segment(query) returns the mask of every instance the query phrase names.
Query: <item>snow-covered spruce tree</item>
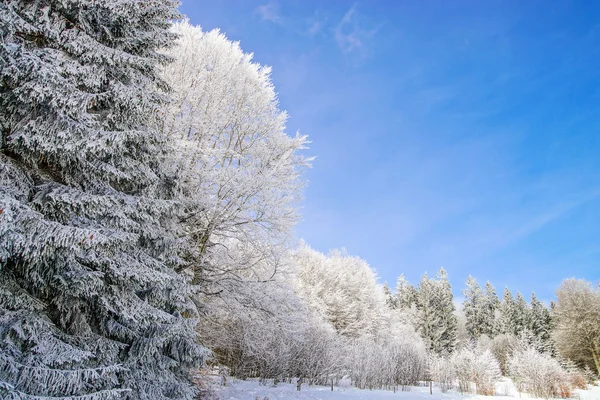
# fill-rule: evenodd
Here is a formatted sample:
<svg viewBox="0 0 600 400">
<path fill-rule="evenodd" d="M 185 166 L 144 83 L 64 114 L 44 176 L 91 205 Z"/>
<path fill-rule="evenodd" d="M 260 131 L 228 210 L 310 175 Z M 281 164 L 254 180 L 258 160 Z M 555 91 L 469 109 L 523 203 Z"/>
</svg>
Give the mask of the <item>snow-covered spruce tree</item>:
<svg viewBox="0 0 600 400">
<path fill-rule="evenodd" d="M 552 354 L 554 347 L 550 334 L 551 334 L 551 317 L 549 309 L 540 301 L 537 298 L 533 292 L 532 292 L 529 310 L 527 317 L 527 328 L 532 334 L 535 339 L 535 343 L 532 343 L 538 351 L 544 352 Z"/>
<path fill-rule="evenodd" d="M 404 323 L 409 324 L 416 330 L 418 326 L 418 313 L 416 301 L 417 297 L 417 289 L 405 279 L 403 274 L 398 277 L 395 292 L 392 296 L 395 302 L 394 306 L 396 317 L 400 318 Z"/>
<path fill-rule="evenodd" d="M 496 331 L 501 334 L 505 334 L 516 335 L 518 331 L 518 328 L 515 322 L 517 317 L 516 316 L 516 312 L 517 314 L 515 303 L 511 291 L 506 287 L 505 287 L 500 305 L 499 304 L 500 315 L 496 322 L 497 324 Z"/>
<path fill-rule="evenodd" d="M 515 330 L 514 334 L 518 336 L 524 333 L 527 328 L 527 320 L 529 312 L 529 308 L 527 303 L 523 296 L 519 291 L 517 294 L 514 304 L 515 307 L 514 322 L 513 322 Z"/>
<path fill-rule="evenodd" d="M 434 351 L 440 347 L 440 341 L 442 333 L 441 326 L 441 321 L 436 300 L 436 282 L 428 277 L 428 273 L 424 273 L 417 288 L 418 292 L 416 300 L 416 307 L 418 311 L 417 318 L 417 325 L 416 329 L 423 339 L 426 345 L 427 351 Z"/>
<path fill-rule="evenodd" d="M 398 277 L 396 287 L 395 293 L 395 297 L 397 301 L 397 308 L 404 309 L 409 308 L 415 303 L 417 294 L 415 287 L 408 282 L 403 274 Z"/>
<path fill-rule="evenodd" d="M 0 2 L 0 126 L 2 134 L 0 151 L 0 397 L 11 399 L 73 398 L 98 400 L 112 398 L 147 399 L 192 399 L 195 393 L 188 372 L 202 362 L 205 350 L 195 343 L 195 308 L 190 299 L 193 287 L 173 270 L 179 263 L 173 232 L 177 207 L 172 198 L 173 186 L 160 170 L 164 140 L 152 126 L 158 122 L 160 106 L 164 98 L 158 88 L 164 87 L 155 72 L 157 65 L 168 60 L 155 50 L 169 45 L 173 38 L 168 21 L 178 18 L 175 0 L 113 0 L 95 1 L 73 0 L 9 0 Z"/>
<path fill-rule="evenodd" d="M 469 276 L 466 282 L 466 288 L 462 291 L 465 298 L 463 302 L 463 311 L 466 318 L 466 329 L 471 339 L 478 339 L 483 334 L 485 313 L 485 300 L 484 295 L 479 285 L 473 277 Z"/>
<path fill-rule="evenodd" d="M 415 303 L 416 312 L 414 319 L 414 326 L 425 342 L 428 350 L 438 355 L 447 355 L 453 351 L 457 343 L 457 320 L 451 287 L 445 270 L 442 267 L 438 272 L 436 280 L 428 277 L 427 272 L 423 275 L 416 290 Z"/>
<path fill-rule="evenodd" d="M 457 318 L 455 314 L 455 308 L 451 286 L 448 280 L 447 272 L 444 268 L 440 268 L 437 275 L 437 281 L 435 282 L 434 299 L 435 309 L 438 316 L 439 324 L 437 328 L 440 332 L 438 341 L 434 345 L 433 350 L 438 354 L 448 354 L 453 352 L 457 343 Z"/>
<path fill-rule="evenodd" d="M 384 282 L 383 289 L 386 305 L 391 309 L 397 309 L 398 307 L 398 302 L 396 297 L 391 291 L 387 282 Z"/>
<path fill-rule="evenodd" d="M 496 319 L 499 317 L 499 308 L 500 302 L 493 286 L 488 280 L 485 285 L 484 300 L 484 305 L 482 322 L 483 322 L 482 334 L 484 334 L 491 338 L 493 338 L 497 333 L 496 329 L 497 325 Z"/>
</svg>

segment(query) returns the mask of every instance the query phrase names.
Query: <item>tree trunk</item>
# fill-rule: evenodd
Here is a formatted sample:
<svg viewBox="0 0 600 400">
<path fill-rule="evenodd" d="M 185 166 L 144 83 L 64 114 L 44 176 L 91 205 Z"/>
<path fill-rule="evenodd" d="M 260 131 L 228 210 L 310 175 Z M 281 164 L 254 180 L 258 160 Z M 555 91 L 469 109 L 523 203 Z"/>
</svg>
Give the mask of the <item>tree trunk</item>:
<svg viewBox="0 0 600 400">
<path fill-rule="evenodd" d="M 600 376 L 600 349 L 597 342 L 593 343 L 592 355 L 593 359 L 596 369 L 598 375 Z"/>
</svg>

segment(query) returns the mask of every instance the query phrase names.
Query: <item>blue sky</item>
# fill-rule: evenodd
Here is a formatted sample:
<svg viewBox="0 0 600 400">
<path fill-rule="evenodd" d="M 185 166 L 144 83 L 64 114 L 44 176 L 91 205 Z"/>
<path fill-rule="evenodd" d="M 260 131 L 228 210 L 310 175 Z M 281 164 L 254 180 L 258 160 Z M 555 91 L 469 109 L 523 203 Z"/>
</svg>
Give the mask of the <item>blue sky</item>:
<svg viewBox="0 0 600 400">
<path fill-rule="evenodd" d="M 309 154 L 317 157 L 307 175 L 308 184 L 297 234 L 317 250 L 345 247 L 349 253 L 366 259 L 392 287 L 401 272 L 415 284 L 423 272 L 434 273 L 441 266 L 447 269 L 457 295 L 469 273 L 482 283 L 489 279 L 501 294 L 503 286 L 549 300 L 562 279 L 573 276 L 597 282 L 600 276 L 600 1 L 318 1 L 250 0 L 210 1 L 183 0 L 181 9 L 192 21 L 207 30 L 218 27 L 259 62 L 273 67 L 272 79 L 279 94 L 281 108 L 289 111 L 288 131 L 308 134 L 312 141 Z"/>
</svg>

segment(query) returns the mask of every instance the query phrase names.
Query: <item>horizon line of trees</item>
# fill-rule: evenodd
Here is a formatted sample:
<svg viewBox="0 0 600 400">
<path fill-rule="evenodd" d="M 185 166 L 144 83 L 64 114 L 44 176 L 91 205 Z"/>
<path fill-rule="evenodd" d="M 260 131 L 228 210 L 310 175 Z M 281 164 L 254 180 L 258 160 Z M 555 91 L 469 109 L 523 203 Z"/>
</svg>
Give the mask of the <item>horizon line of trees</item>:
<svg viewBox="0 0 600 400">
<path fill-rule="evenodd" d="M 549 308 L 539 300 L 533 291 L 529 304 L 518 291 L 515 298 L 506 286 L 501 300 L 493 285 L 487 280 L 484 291 L 473 277 L 469 276 L 462 291 L 464 298 L 461 309 L 456 309 L 451 286 L 445 269 L 441 267 L 435 278 L 430 278 L 425 272 L 416 287 L 405 280 L 404 275 L 400 275 L 393 294 L 385 282 L 383 286 L 387 304 L 393 309 L 402 310 L 411 315 L 413 325 L 427 343 L 430 350 L 440 355 L 451 353 L 460 341 L 476 341 L 483 336 L 490 339 L 503 334 L 510 334 L 517 337 L 525 336 L 531 344 L 536 346 L 540 351 L 554 353 L 554 346 L 550 333 L 552 326 L 551 309 L 554 303 Z"/>
<path fill-rule="evenodd" d="M 565 365 L 575 364 L 590 375 L 600 376 L 600 286 L 593 288 L 591 283 L 573 278 L 564 280 L 557 290 L 557 300 L 551 302 L 549 307 L 539 300 L 533 291 L 529 303 L 518 291 L 515 297 L 506 286 L 500 300 L 491 282 L 487 281 L 483 290 L 472 275 L 468 277 L 462 292 L 464 299 L 460 310 L 455 309 L 453 296 L 446 272 L 442 267 L 434 278 L 429 278 L 426 272 L 417 286 L 411 285 L 402 275 L 398 278 L 396 288 L 393 294 L 385 282 L 383 288 L 389 308 L 404 312 L 407 319 L 425 342 L 430 351 L 440 356 L 451 354 L 460 343 L 490 342 L 497 347 L 503 342 L 521 340 L 539 352 L 557 358 Z M 502 371 L 506 372 L 507 355 L 497 351 L 495 355 L 501 364 Z"/>
</svg>

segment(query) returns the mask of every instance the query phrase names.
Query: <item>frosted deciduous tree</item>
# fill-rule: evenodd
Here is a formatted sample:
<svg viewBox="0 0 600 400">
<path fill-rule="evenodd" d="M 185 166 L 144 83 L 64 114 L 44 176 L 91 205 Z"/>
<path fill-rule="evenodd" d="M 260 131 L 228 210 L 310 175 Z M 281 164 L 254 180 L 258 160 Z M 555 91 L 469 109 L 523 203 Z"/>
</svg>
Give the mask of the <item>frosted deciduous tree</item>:
<svg viewBox="0 0 600 400">
<path fill-rule="evenodd" d="M 409 385 L 414 385 L 425 376 L 427 364 L 427 354 L 422 342 L 408 332 L 408 335 L 391 338 L 378 338 L 374 340 L 368 337 L 350 340 L 347 350 L 348 354 L 347 367 L 352 374 L 352 380 L 354 385 L 360 388 L 384 388 L 388 389 L 397 385 L 401 386 L 402 390 L 406 390 Z"/>
<path fill-rule="evenodd" d="M 429 375 L 432 381 L 438 384 L 442 393 L 445 393 L 452 389 L 456 380 L 454 366 L 448 357 L 431 356 L 428 363 Z"/>
<path fill-rule="evenodd" d="M 179 176 L 178 188 L 187 205 L 184 234 L 193 243 L 186 257 L 194 260 L 194 280 L 203 284 L 210 293 L 234 293 L 248 281 L 265 281 L 279 270 L 291 229 L 297 218 L 297 205 L 302 185 L 300 170 L 310 162 L 298 153 L 308 144 L 306 136 L 289 137 L 285 132 L 286 113 L 279 110 L 277 97 L 270 79 L 270 69 L 252 61 L 252 54 L 244 53 L 237 42 L 232 42 L 217 30 L 206 32 L 184 21 L 175 25 L 173 31 L 179 35 L 176 45 L 165 52 L 176 59 L 165 67 L 161 74 L 173 89 L 173 99 L 166 113 L 164 131 L 174 143 L 178 156 L 172 162 L 173 171 Z"/>
<path fill-rule="evenodd" d="M 379 332 L 389 315 L 382 289 L 377 283 L 375 273 L 365 261 L 357 257 L 347 255 L 343 252 L 335 250 L 326 255 L 316 251 L 305 245 L 299 249 L 295 255 L 298 270 L 296 282 L 298 294 L 308 305 L 309 309 L 333 325 L 337 332 L 344 336 L 355 338 L 365 336 L 374 335 Z"/>
<path fill-rule="evenodd" d="M 302 349 L 290 362 L 299 369 L 292 369 L 313 382 L 322 383 L 327 375 L 330 383 L 349 374 L 354 385 L 361 388 L 389 388 L 393 386 L 413 384 L 424 376 L 426 361 L 426 351 L 423 342 L 397 309 L 393 309 L 388 306 L 382 286 L 377 284 L 375 273 L 366 262 L 357 257 L 351 257 L 340 251 L 333 251 L 327 256 L 303 244 L 294 255 L 297 268 L 295 282 L 298 295 L 321 324 L 329 325 L 335 334 L 332 336 L 317 334 L 317 330 L 311 341 L 305 342 L 305 338 L 299 338 L 298 348 Z M 311 370 L 322 372 L 309 374 L 307 364 L 315 367 Z M 311 326 L 320 325 L 313 320 Z M 311 344 L 314 339 L 318 345 Z"/>
<path fill-rule="evenodd" d="M 211 307 L 210 312 L 206 312 L 199 327 L 200 338 L 213 352 L 216 360 L 230 368 L 232 375 L 241 377 L 280 378 L 288 373 L 297 341 L 305 340 L 306 332 L 314 326 L 305 307 L 303 307 L 290 285 L 285 283 L 290 276 L 278 274 L 272 281 L 242 286 L 243 292 L 238 300 L 223 302 L 221 307 Z M 246 302 L 245 297 L 255 297 L 254 302 Z"/>
<path fill-rule="evenodd" d="M 310 162 L 299 154 L 307 142 L 306 136 L 289 137 L 285 131 L 286 113 L 278 109 L 278 101 L 270 76 L 270 69 L 252 61 L 252 54 L 244 53 L 237 42 L 232 42 L 217 30 L 207 32 L 184 21 L 174 25 L 173 30 L 178 36 L 175 45 L 163 51 L 175 61 L 163 67 L 162 77 L 173 89 L 171 103 L 166 107 L 163 130 L 177 151 L 170 160 L 172 173 L 177 176 L 177 195 L 185 205 L 185 214 L 181 220 L 181 241 L 187 245 L 181 255 L 188 263 L 184 266 L 194 276 L 193 282 L 201 286 L 200 300 L 206 317 L 200 332 L 202 339 L 214 349 L 220 361 L 228 363 L 234 373 L 246 374 L 253 369 L 264 377 L 282 369 L 268 366 L 268 346 L 272 347 L 271 353 L 282 359 L 294 340 L 293 334 L 284 341 L 264 341 L 278 328 L 287 332 L 294 329 L 303 330 L 302 326 L 291 327 L 304 315 L 294 302 L 298 298 L 293 294 L 288 249 L 291 229 L 297 218 L 297 205 L 302 185 L 300 170 Z M 279 359 L 272 364 L 281 364 Z"/>
<path fill-rule="evenodd" d="M 174 201 L 173 180 L 161 172 L 165 139 L 154 127 L 158 124 L 165 85 L 156 74 L 157 65 L 168 60 L 156 50 L 169 45 L 173 38 L 168 21 L 178 18 L 175 0 L 52 1 L 7 0 L 0 3 L 0 125 L 1 131 L 0 182 L 0 397 L 16 399 L 51 398 L 103 399 L 127 397 L 132 399 L 193 398 L 196 392 L 190 383 L 189 370 L 202 362 L 205 351 L 195 342 L 196 308 L 189 298 L 195 293 L 186 278 L 174 272 L 182 265 L 174 232 L 178 203 Z"/>
<path fill-rule="evenodd" d="M 343 377 L 343 371 L 346 371 L 346 364 L 347 360 L 345 356 L 348 342 L 339 336 L 331 326 L 323 321 L 313 320 L 308 325 L 303 334 L 299 337 L 294 346 L 290 361 L 291 367 L 290 371 L 291 375 L 307 379 L 309 384 L 329 384 Z"/>
<path fill-rule="evenodd" d="M 571 377 L 569 372 L 561 366 L 559 362 L 555 359 L 546 354 L 542 354 L 532 347 L 525 347 L 515 352 L 508 362 L 508 373 L 515 383 L 518 390 L 540 398 L 566 398 L 571 397 Z"/>
<path fill-rule="evenodd" d="M 587 366 L 596 371 L 596 375 L 600 375 L 600 292 L 598 288 L 593 289 L 590 283 L 583 280 L 568 279 L 563 281 L 556 293 L 557 299 L 553 312 L 554 327 L 553 336 L 558 350 L 561 355 L 576 362 L 582 367 Z"/>
<path fill-rule="evenodd" d="M 454 353 L 451 359 L 459 385 L 459 390 L 463 393 L 470 393 L 474 391 L 478 394 L 489 395 L 493 395 L 495 383 L 501 378 L 501 371 L 498 362 L 493 356 L 490 350 L 480 350 L 470 347 L 466 347 Z"/>
<path fill-rule="evenodd" d="M 395 335 L 393 340 L 388 340 L 388 348 L 385 354 L 390 360 L 391 365 L 394 378 L 392 382 L 401 386 L 405 391 L 409 385 L 414 385 L 425 377 L 427 365 L 427 352 L 423 342 L 416 337 L 414 331 L 409 331 L 405 329 L 400 335 Z"/>
</svg>

